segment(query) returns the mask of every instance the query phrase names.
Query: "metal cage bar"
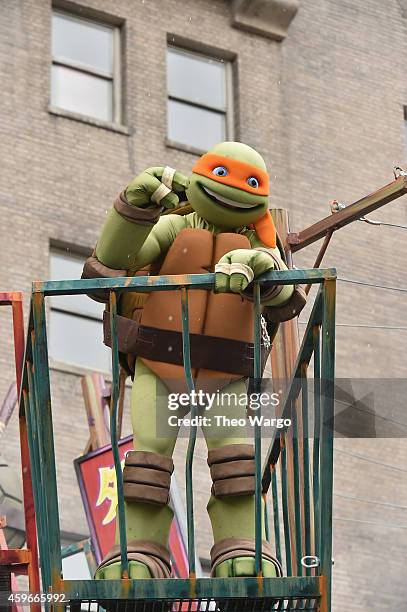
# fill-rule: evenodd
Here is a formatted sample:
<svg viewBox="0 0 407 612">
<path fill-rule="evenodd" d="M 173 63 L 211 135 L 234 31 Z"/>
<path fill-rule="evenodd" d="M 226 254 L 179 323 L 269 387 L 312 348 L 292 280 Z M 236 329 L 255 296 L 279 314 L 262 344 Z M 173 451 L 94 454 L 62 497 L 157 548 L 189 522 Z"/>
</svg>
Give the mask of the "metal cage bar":
<svg viewBox="0 0 407 612">
<path fill-rule="evenodd" d="M 283 523 L 284 527 L 285 556 L 287 577 L 292 575 L 291 539 L 290 537 L 289 518 L 288 500 L 287 481 L 287 466 L 285 436 L 282 438 L 281 449 L 281 470 L 282 492 Z"/>
<path fill-rule="evenodd" d="M 308 422 L 309 418 L 308 399 L 307 365 L 303 364 L 301 371 L 301 384 L 302 414 L 303 440 L 302 462 L 303 476 L 303 489 L 304 511 L 304 526 L 303 526 L 305 546 L 304 552 L 306 557 L 311 555 L 311 522 L 310 493 L 310 466 L 309 443 L 309 427 Z M 310 568 L 306 567 L 306 575 L 311 575 Z"/>
<path fill-rule="evenodd" d="M 123 477 L 121 467 L 121 463 L 118 446 L 117 419 L 119 392 L 119 358 L 117 332 L 117 299 L 115 291 L 110 291 L 109 298 L 110 328 L 112 341 L 111 340 L 112 368 L 112 378 L 110 418 L 111 445 L 113 456 L 116 475 L 116 480 L 118 504 L 118 523 L 120 539 L 121 576 L 124 579 L 129 577 L 129 573 L 127 553 L 127 545 L 126 522 L 123 489 Z"/>
<path fill-rule="evenodd" d="M 118 353 L 116 327 L 116 291 L 154 291 L 181 290 L 183 355 L 185 375 L 189 392 L 195 390 L 190 355 L 188 291 L 198 289 L 212 290 L 214 283 L 214 274 L 126 278 L 39 282 L 34 283 L 23 382 L 23 399 L 19 404 L 22 412 L 29 411 L 30 455 L 35 476 L 35 503 L 37 515 L 42 515 L 38 523 L 38 532 L 42 540 L 40 553 L 43 570 L 44 590 L 64 593 L 73 602 L 107 600 L 172 601 L 177 606 L 196 606 L 198 601 L 226 601 L 233 607 L 237 601 L 263 601 L 261 609 L 308 609 L 317 610 L 322 600 L 329 601 L 331 561 L 332 514 L 326 510 L 332 509 L 332 442 L 326 438 L 329 431 L 326 419 L 332 412 L 331 386 L 326 387 L 326 379 L 333 381 L 334 341 L 335 270 L 277 270 L 266 274 L 254 282 L 254 353 L 253 374 L 255 386 L 259 384 L 261 376 L 261 322 L 260 286 L 265 283 L 276 284 L 320 283 L 319 289 L 282 407 L 282 418 L 291 418 L 295 430 L 299 395 L 303 393 L 302 416 L 308 416 L 309 406 L 304 402 L 307 367 L 315 351 L 316 369 L 321 368 L 320 384 L 323 388 L 320 454 L 313 448 L 312 493 L 310 474 L 310 454 L 307 445 L 299 445 L 297 436 L 293 435 L 289 448 L 286 444 L 287 427 L 274 437 L 268 450 L 265 468 L 261 472 L 261 429 L 257 421 L 255 435 L 256 488 L 255 493 L 255 555 L 256 577 L 233 579 L 195 579 L 195 560 L 192 466 L 196 436 L 196 427 L 190 429 L 186 466 L 189 578 L 162 580 L 129 580 L 126 573 L 125 544 L 124 507 L 120 510 L 122 478 L 120 461 L 115 459 L 119 498 L 119 521 L 121 532 L 122 581 L 66 581 L 61 578 L 61 561 L 57 493 L 54 455 L 46 337 L 44 300 L 45 296 L 83 294 L 102 289 L 110 291 L 110 319 L 112 343 L 113 394 L 111 413 L 113 453 L 117 444 L 117 415 Z M 263 501 L 271 483 L 272 488 L 274 531 L 277 559 L 282 557 L 281 545 L 284 540 L 287 577 L 266 579 L 262 575 Z M 293 576 L 293 567 L 301 569 L 303 530 L 312 524 L 314 531 L 314 549 L 317 550 L 317 528 L 321 539 L 321 571 L 325 589 L 319 576 Z M 304 498 L 304 521 L 298 502 L 294 524 L 290 525 L 287 471 L 288 459 L 295 472 L 295 492 L 297 499 Z M 279 519 L 278 488 L 276 468 L 278 461 L 281 467 L 282 526 Z M 320 358 L 315 338 L 315 329 L 322 325 L 322 345 Z M 305 554 L 312 550 L 308 535 L 305 539 Z M 296 559 L 292 558 L 292 544 L 296 547 Z"/>
<path fill-rule="evenodd" d="M 298 430 L 297 413 L 295 409 L 291 406 L 290 412 L 292 417 L 293 453 L 294 481 L 295 518 L 295 530 L 294 534 L 296 543 L 296 558 L 297 574 L 302 576 L 301 567 L 302 569 L 301 560 L 303 556 L 302 541 L 303 527 L 301 515 L 301 499 L 300 466 L 299 453 Z"/>
<path fill-rule="evenodd" d="M 335 281 L 331 280 L 324 283 L 322 288 L 323 294 L 323 312 L 321 334 L 322 339 L 321 356 L 321 382 L 322 386 L 321 409 L 322 414 L 320 452 L 320 499 L 321 574 L 325 577 L 326 585 L 327 611 L 330 609 L 331 595 L 332 551 L 332 507 L 333 485 L 333 439 L 334 417 L 334 371 L 335 349 L 335 308 L 336 290 Z"/>
<path fill-rule="evenodd" d="M 261 427 L 260 422 L 258 419 L 255 423 L 254 433 L 255 447 L 255 570 L 258 577 L 262 576 L 262 492 L 261 469 Z M 262 373 L 261 360 L 261 316 L 260 285 L 254 282 L 253 294 L 254 304 L 254 328 L 253 332 L 254 342 L 254 383 L 255 391 L 259 391 Z M 258 413 L 258 418 L 261 419 L 261 402 L 259 402 Z"/>
<path fill-rule="evenodd" d="M 320 327 L 316 325 L 313 329 L 314 357 L 314 425 L 313 448 L 313 502 L 314 524 L 314 555 L 319 558 L 320 552 L 320 520 L 319 522 L 320 510 L 319 483 L 319 467 L 320 437 L 321 430 L 320 415 L 320 376 L 321 372 L 320 351 Z"/>
<path fill-rule="evenodd" d="M 281 547 L 280 528 L 279 512 L 278 499 L 278 490 L 276 470 L 275 466 L 271 466 L 272 474 L 271 473 L 272 482 L 272 501 L 273 507 L 274 529 L 274 536 L 275 544 L 276 556 L 279 562 L 282 563 Z"/>
<path fill-rule="evenodd" d="M 194 513 L 193 498 L 193 481 L 192 477 L 193 459 L 197 433 L 197 425 L 192 425 L 190 429 L 186 461 L 186 485 L 187 507 L 187 519 L 188 551 L 189 577 L 194 580 L 196 576 L 195 559 Z M 194 384 L 192 372 L 190 353 L 189 321 L 188 298 L 187 289 L 184 286 L 181 291 L 182 325 L 183 356 L 186 381 L 190 395 L 194 390 Z M 196 407 L 194 402 L 191 407 L 191 416 L 193 419 L 196 415 Z"/>
<path fill-rule="evenodd" d="M 29 438 L 26 416 L 20 412 L 19 417 L 19 430 L 24 506 L 24 513 L 27 548 L 30 552 L 27 570 L 30 590 L 37 593 L 40 589 L 40 580 L 38 554 L 38 548 L 34 496 L 30 463 Z M 0 306 L 11 306 L 16 384 L 18 398 L 20 395 L 24 363 L 24 327 L 23 304 L 23 294 L 19 292 L 0 292 Z M 8 552 L 3 550 L 3 558 L 7 564 Z M 19 551 L 9 551 L 17 559 Z M 21 560 L 21 568 L 25 565 L 25 561 Z M 22 556 L 28 551 L 22 551 Z M 38 609 L 37 605 L 32 609 Z"/>
<path fill-rule="evenodd" d="M 272 468 L 280 457 L 282 494 L 283 528 L 287 574 L 321 575 L 321 588 L 324 594 L 324 610 L 330 610 L 332 534 L 333 424 L 333 396 L 335 337 L 335 279 L 327 279 L 319 289 L 307 326 L 282 406 L 281 415 L 292 419 L 291 447 L 287 444 L 286 433 L 275 435 L 269 447 L 263 471 L 263 495 L 267 492 L 272 481 Z M 295 507 L 294 512 L 295 516 L 294 527 L 290 524 L 288 476 L 290 452 L 292 463 Z M 309 402 L 307 371 L 312 356 L 314 360 L 313 402 Z M 311 413 L 313 417 L 313 440 L 312 459 L 309 446 L 309 430 L 308 421 Z M 300 406 L 302 431 L 299 445 L 298 432 L 297 406 Z M 297 609 L 305 609 L 308 604 L 305 600 L 297 605 Z M 295 553 L 294 560 L 291 553 L 294 547 Z M 313 567 L 307 566 L 311 560 Z"/>
<path fill-rule="evenodd" d="M 38 445 L 40 454 L 40 461 L 39 466 L 42 471 L 45 496 L 44 503 L 46 515 L 45 520 L 45 531 L 46 543 L 48 550 L 51 575 L 51 584 L 57 584 L 60 580 L 62 569 L 58 501 L 53 430 L 51 407 L 51 400 L 46 329 L 45 302 L 44 295 L 38 293 L 33 296 L 32 307 L 33 332 L 32 339 L 32 346 L 35 399 L 35 411 L 37 422 Z"/>
</svg>

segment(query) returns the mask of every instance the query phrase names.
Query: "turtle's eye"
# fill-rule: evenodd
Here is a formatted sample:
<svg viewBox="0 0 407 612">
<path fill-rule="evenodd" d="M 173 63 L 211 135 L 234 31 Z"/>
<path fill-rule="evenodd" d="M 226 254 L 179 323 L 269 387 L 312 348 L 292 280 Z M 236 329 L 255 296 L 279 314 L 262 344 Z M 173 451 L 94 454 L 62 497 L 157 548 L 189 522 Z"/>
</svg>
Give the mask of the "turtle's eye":
<svg viewBox="0 0 407 612">
<path fill-rule="evenodd" d="M 259 187 L 259 183 L 258 179 L 252 176 L 247 179 L 247 183 L 250 187 L 254 188 L 258 188 Z"/>
<path fill-rule="evenodd" d="M 228 170 L 223 166 L 219 166 L 215 168 L 214 168 L 212 172 L 217 176 L 222 177 L 224 177 L 228 175 Z"/>
</svg>

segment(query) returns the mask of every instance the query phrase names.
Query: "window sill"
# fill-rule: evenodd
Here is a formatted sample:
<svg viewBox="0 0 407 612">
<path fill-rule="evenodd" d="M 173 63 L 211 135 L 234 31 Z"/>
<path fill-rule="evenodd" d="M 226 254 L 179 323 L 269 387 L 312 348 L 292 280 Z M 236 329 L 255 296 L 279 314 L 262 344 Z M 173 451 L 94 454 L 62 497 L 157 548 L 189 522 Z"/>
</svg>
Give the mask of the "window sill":
<svg viewBox="0 0 407 612">
<path fill-rule="evenodd" d="M 74 364 L 68 362 L 64 362 L 56 360 L 49 358 L 49 366 L 50 370 L 59 371 L 64 373 L 71 374 L 79 376 L 85 376 L 89 374 L 96 373 L 101 374 L 107 379 L 111 379 L 111 373 L 106 371 L 100 370 L 93 368 L 87 368 L 86 366 L 82 366 Z"/>
<path fill-rule="evenodd" d="M 88 368 L 84 366 L 75 365 L 71 363 L 54 360 L 51 357 L 49 360 L 49 368 L 50 370 L 82 377 L 88 375 L 96 373 L 97 374 L 101 374 L 104 378 L 106 383 L 112 383 L 112 376 L 111 372 L 107 371 L 100 370 L 95 368 Z M 132 384 L 130 377 L 126 378 L 126 388 L 131 388 Z"/>
<path fill-rule="evenodd" d="M 167 148 L 170 148 L 182 151 L 190 154 L 196 156 L 200 156 L 206 153 L 208 151 L 201 149 L 174 141 L 167 138 L 165 140 L 165 144 Z"/>
<path fill-rule="evenodd" d="M 49 106 L 48 109 L 48 113 L 52 115 L 68 119 L 96 127 L 97 127 L 128 136 L 130 133 L 128 127 L 120 124 L 115 123 L 102 120 L 70 111 L 60 108 Z"/>
</svg>

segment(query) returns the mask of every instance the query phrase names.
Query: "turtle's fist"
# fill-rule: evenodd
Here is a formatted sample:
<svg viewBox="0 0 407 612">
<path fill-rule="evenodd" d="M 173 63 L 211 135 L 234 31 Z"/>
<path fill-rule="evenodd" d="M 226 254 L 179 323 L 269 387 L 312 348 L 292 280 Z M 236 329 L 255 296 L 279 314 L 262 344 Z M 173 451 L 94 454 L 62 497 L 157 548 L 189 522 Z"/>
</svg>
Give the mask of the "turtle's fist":
<svg viewBox="0 0 407 612">
<path fill-rule="evenodd" d="M 273 259 L 267 252 L 250 249 L 238 249 L 229 252 L 223 256 L 215 266 L 215 293 L 222 293 L 226 292 L 239 293 L 245 290 L 250 282 L 264 273 L 275 268 L 275 264 Z"/>
<path fill-rule="evenodd" d="M 163 206 L 168 209 L 177 208 L 179 204 L 179 198 L 178 194 L 185 191 L 188 186 L 189 179 L 182 174 L 167 166 L 165 167 L 156 167 L 148 168 L 131 181 L 126 189 L 126 197 L 129 202 L 134 205 L 143 207 L 152 204 Z"/>
</svg>

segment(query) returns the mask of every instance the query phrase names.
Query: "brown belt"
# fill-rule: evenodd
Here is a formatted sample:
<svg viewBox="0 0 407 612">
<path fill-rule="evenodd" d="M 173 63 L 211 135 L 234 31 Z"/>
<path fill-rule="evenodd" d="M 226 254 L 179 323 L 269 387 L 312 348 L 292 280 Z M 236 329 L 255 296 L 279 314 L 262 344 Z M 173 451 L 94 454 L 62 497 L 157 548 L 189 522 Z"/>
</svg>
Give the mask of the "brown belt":
<svg viewBox="0 0 407 612">
<path fill-rule="evenodd" d="M 120 353 L 136 355 L 150 360 L 183 366 L 183 355 L 182 332 L 173 331 L 140 325 L 134 320 L 118 315 L 117 320 L 118 348 Z M 192 369 L 206 369 L 249 377 L 253 377 L 254 357 L 254 344 L 236 340 L 190 333 L 190 352 Z M 104 342 L 107 346 L 111 347 L 111 339 L 109 314 L 106 310 L 103 317 Z M 269 353 L 262 344 L 262 367 L 264 365 Z"/>
</svg>

